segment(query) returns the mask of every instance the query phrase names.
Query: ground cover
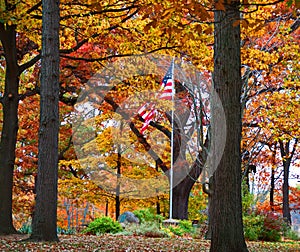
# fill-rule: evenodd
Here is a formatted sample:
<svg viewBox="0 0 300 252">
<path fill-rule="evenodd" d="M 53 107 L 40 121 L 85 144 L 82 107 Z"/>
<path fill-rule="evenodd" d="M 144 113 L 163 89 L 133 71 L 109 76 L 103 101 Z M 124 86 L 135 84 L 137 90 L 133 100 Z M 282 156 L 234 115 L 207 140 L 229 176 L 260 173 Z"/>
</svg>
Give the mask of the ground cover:
<svg viewBox="0 0 300 252">
<path fill-rule="evenodd" d="M 60 242 L 56 243 L 44 242 L 40 243 L 30 242 L 21 242 L 29 236 L 27 235 L 20 235 L 0 236 L 0 251 L 21 252 L 19 251 L 34 252 L 46 251 L 57 252 L 88 251 L 95 252 L 114 251 L 118 252 L 149 251 L 208 251 L 210 246 L 210 242 L 202 239 L 194 239 L 187 237 L 157 238 L 149 238 L 141 236 L 130 236 L 105 234 L 100 236 L 90 235 L 59 235 Z M 267 252 L 271 251 L 275 252 L 288 251 L 300 251 L 300 242 L 290 241 L 284 241 L 282 242 L 247 242 L 248 246 L 250 252 L 254 252 L 258 251 Z"/>
</svg>

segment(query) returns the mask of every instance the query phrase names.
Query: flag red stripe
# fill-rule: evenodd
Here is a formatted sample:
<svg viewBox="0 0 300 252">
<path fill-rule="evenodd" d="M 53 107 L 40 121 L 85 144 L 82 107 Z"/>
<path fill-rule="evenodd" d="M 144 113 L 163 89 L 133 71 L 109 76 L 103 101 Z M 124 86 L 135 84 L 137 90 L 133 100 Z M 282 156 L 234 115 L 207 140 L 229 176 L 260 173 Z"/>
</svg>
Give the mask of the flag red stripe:
<svg viewBox="0 0 300 252">
<path fill-rule="evenodd" d="M 174 87 L 173 76 L 173 67 L 174 69 L 173 63 L 172 63 L 162 81 L 161 82 L 161 87 L 160 94 L 159 98 L 162 99 L 167 100 L 171 100 L 172 98 Z M 153 103 L 147 104 L 146 102 L 138 111 L 138 113 L 144 120 L 141 130 L 142 135 L 144 132 L 148 127 L 150 123 L 153 119 L 155 117 L 155 113 L 156 111 Z"/>
</svg>

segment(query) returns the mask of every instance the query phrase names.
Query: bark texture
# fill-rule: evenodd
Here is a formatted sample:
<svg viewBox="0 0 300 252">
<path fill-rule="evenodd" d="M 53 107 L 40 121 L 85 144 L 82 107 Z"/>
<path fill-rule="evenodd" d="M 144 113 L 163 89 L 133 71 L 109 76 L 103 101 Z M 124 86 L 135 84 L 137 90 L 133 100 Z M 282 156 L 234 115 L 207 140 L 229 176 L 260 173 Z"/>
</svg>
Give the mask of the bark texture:
<svg viewBox="0 0 300 252">
<path fill-rule="evenodd" d="M 298 141 L 296 138 L 292 147 L 292 150 L 290 150 L 291 146 L 291 142 L 292 141 L 288 140 L 285 142 L 281 141 L 279 142 L 280 146 L 280 151 L 282 159 L 283 167 L 283 183 L 282 187 L 283 201 L 283 217 L 288 225 L 291 225 L 291 215 L 290 211 L 289 194 L 289 174 L 290 168 L 292 161 L 292 159 L 294 155 Z"/>
<path fill-rule="evenodd" d="M 3 111 L 3 125 L 1 134 L 0 151 L 0 234 L 10 234 L 17 233 L 13 225 L 12 216 L 12 200 L 13 178 L 13 173 L 15 161 L 15 150 L 18 128 L 18 105 L 19 99 L 18 95 L 19 81 L 19 68 L 17 62 L 17 58 L 16 35 L 15 26 L 11 26 L 0 23 L 0 39 L 4 50 L 6 63 L 5 86 L 4 96 L 1 98 L 1 102 Z"/>
<path fill-rule="evenodd" d="M 241 78 L 240 35 L 240 28 L 235 21 L 239 20 L 240 16 L 239 7 L 239 1 L 225 1 L 225 11 L 221 10 L 215 11 L 214 52 L 214 70 L 213 77 L 214 87 L 222 102 L 226 120 L 226 140 L 223 155 L 212 178 L 210 204 L 211 237 L 211 246 L 210 251 L 217 252 L 238 252 L 247 251 L 243 233 L 242 214 L 241 191 L 241 157 L 240 153 L 241 129 L 241 105 L 240 98 L 242 86 Z M 213 135 L 216 131 L 215 124 L 219 117 L 218 110 L 213 106 L 212 113 L 213 121 L 212 119 Z M 217 134 L 212 136 L 216 137 Z"/>
<path fill-rule="evenodd" d="M 43 15 L 41 67 L 40 116 L 38 165 L 38 170 L 36 190 L 36 203 L 33 218 L 31 240 L 44 241 L 58 241 L 57 232 L 57 206 L 58 152 L 59 111 L 58 104 L 59 100 L 59 1 L 55 0 L 42 0 L 43 10 Z"/>
</svg>

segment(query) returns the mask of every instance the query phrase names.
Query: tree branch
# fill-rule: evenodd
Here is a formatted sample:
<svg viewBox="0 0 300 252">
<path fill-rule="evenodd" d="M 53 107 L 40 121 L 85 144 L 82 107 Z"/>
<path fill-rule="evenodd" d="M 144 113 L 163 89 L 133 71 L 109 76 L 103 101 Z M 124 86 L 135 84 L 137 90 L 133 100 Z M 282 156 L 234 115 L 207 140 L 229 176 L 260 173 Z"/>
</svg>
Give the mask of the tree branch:
<svg viewBox="0 0 300 252">
<path fill-rule="evenodd" d="M 29 14 L 34 11 L 37 10 L 38 10 L 38 8 L 42 6 L 42 1 L 39 2 L 25 12 L 28 14 Z"/>
<path fill-rule="evenodd" d="M 33 58 L 29 61 L 25 63 L 20 66 L 19 67 L 18 71 L 19 71 L 18 75 L 19 75 L 24 71 L 35 64 L 37 62 L 40 60 L 41 56 L 39 53 L 38 55 Z"/>
<path fill-rule="evenodd" d="M 74 57 L 72 56 L 62 54 L 61 57 L 73 60 L 77 60 L 89 62 L 103 61 L 108 60 L 114 58 L 118 58 L 132 56 L 145 56 L 158 51 L 163 50 L 170 50 L 175 48 L 178 46 L 173 46 L 169 47 L 165 46 L 167 47 L 162 47 L 154 49 L 148 52 L 139 54 L 130 54 L 132 53 L 122 54 L 110 55 L 105 57 L 95 58 Z"/>
<path fill-rule="evenodd" d="M 284 0 L 279 0 L 275 1 L 271 3 L 251 3 L 245 4 L 247 3 L 242 3 L 239 5 L 244 6 L 264 6 L 275 5 L 279 3 L 284 2 Z"/>
<path fill-rule="evenodd" d="M 107 13 L 117 13 L 122 12 L 129 11 L 133 9 L 137 8 L 140 6 L 133 5 L 131 6 L 130 6 L 118 9 L 106 9 L 98 11 L 94 11 L 88 12 L 84 14 L 81 13 L 77 14 L 72 14 L 61 17 L 61 20 L 65 20 L 70 18 L 83 17 L 87 17 L 93 15 L 99 15 Z M 114 18 L 116 17 L 111 17 Z M 126 15 L 125 13 L 124 15 Z"/>
</svg>

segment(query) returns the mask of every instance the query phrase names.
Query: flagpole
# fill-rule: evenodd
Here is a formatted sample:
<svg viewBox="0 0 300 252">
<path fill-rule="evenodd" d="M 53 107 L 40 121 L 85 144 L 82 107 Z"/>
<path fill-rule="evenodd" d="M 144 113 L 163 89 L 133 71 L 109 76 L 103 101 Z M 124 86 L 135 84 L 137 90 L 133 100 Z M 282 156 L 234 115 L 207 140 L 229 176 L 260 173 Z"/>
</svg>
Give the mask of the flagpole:
<svg viewBox="0 0 300 252">
<path fill-rule="evenodd" d="M 173 157 L 174 135 L 173 131 L 174 113 L 174 95 L 175 91 L 174 72 L 174 57 L 172 60 L 172 72 L 171 76 L 172 80 L 172 99 L 171 114 L 171 140 L 170 138 L 171 144 L 171 153 L 170 172 L 170 189 L 169 210 L 169 219 L 172 220 L 173 216 L 173 175 Z"/>
</svg>

